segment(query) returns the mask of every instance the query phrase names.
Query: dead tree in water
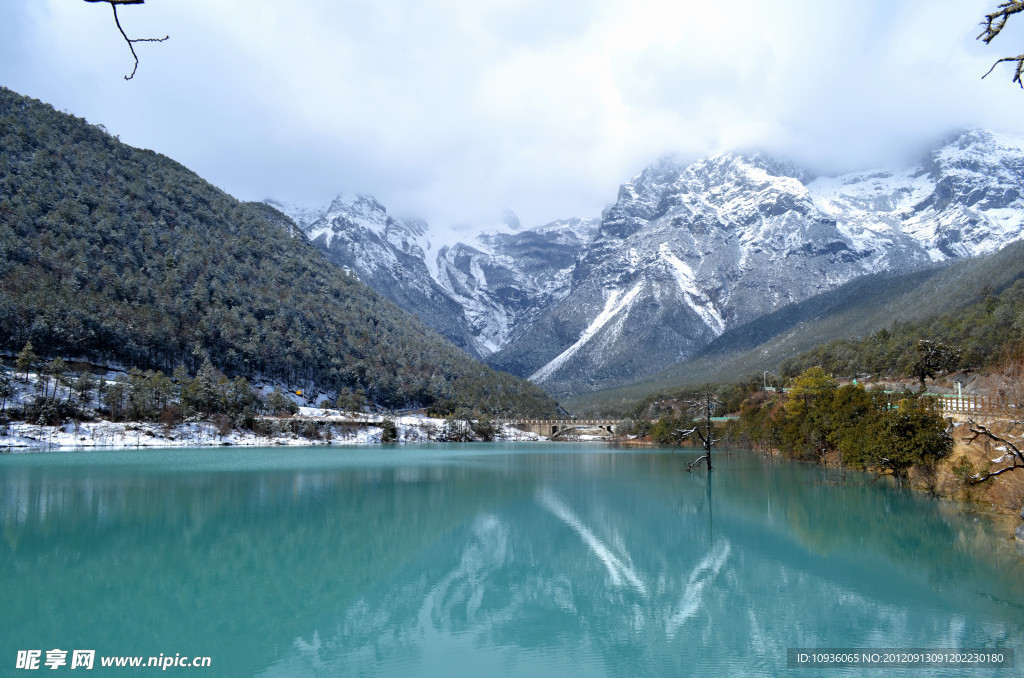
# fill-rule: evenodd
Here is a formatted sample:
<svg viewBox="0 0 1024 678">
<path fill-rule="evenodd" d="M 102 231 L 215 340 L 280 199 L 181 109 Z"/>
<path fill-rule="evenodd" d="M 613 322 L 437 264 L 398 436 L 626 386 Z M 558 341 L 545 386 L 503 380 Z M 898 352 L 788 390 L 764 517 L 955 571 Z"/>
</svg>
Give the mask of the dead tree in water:
<svg viewBox="0 0 1024 678">
<path fill-rule="evenodd" d="M 720 440 L 714 436 L 714 424 L 712 420 L 715 410 L 721 403 L 714 392 L 706 386 L 697 398 L 690 402 L 690 411 L 694 421 L 700 421 L 697 425 L 690 429 L 680 430 L 683 435 L 690 436 L 696 435 L 700 439 L 705 454 L 688 463 L 688 472 L 692 470 L 705 460 L 707 472 L 713 470 L 711 459 L 712 448 Z"/>
</svg>

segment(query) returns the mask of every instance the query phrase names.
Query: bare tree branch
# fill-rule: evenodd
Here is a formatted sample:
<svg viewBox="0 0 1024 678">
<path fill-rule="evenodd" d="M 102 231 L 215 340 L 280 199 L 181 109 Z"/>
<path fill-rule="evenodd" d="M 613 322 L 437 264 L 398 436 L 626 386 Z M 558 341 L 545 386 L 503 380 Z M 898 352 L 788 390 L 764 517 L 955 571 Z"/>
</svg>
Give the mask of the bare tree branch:
<svg viewBox="0 0 1024 678">
<path fill-rule="evenodd" d="M 1010 16 L 1024 12 L 1024 0 L 1007 0 L 997 6 L 996 11 L 985 16 L 985 21 L 981 24 L 984 30 L 976 37 L 988 45 L 1003 30 Z M 982 78 L 987 77 L 995 68 L 998 64 L 1006 62 L 1013 62 L 1017 63 L 1012 82 L 1018 83 L 1024 90 L 1024 82 L 1021 78 L 1024 70 L 1024 54 L 1014 57 L 1007 57 L 997 60 L 989 70 Z"/>
<path fill-rule="evenodd" d="M 1014 62 L 1017 64 L 1015 70 L 1014 76 L 1012 81 L 1017 83 L 1024 89 L 1024 81 L 1021 80 L 1022 72 L 1024 72 L 1024 54 L 1014 57 L 1008 57 L 1002 58 L 996 61 L 986 74 L 982 76 L 983 79 L 993 71 L 998 64 L 1005 62 Z"/>
<path fill-rule="evenodd" d="M 137 71 L 139 60 L 134 48 L 134 43 L 141 42 L 162 42 L 169 39 L 169 35 L 159 38 L 129 38 L 119 22 L 119 18 L 117 12 L 118 5 L 125 5 L 144 4 L 144 0 L 84 0 L 87 2 L 104 2 L 110 5 L 113 11 L 116 26 L 128 45 L 134 59 L 134 66 L 131 74 L 123 76 L 125 80 L 131 80 Z"/>
<path fill-rule="evenodd" d="M 692 471 L 694 467 L 699 465 L 703 461 L 710 460 L 710 454 L 708 453 L 697 458 L 693 460 L 688 463 L 688 471 Z"/>
<path fill-rule="evenodd" d="M 984 28 L 983 32 L 976 37 L 988 45 L 1003 30 L 1010 16 L 1024 11 L 1024 0 L 1008 0 L 998 5 L 996 12 L 986 15 L 986 20 L 982 25 Z"/>
<path fill-rule="evenodd" d="M 993 441 L 1003 444 L 1005 452 L 996 459 L 992 460 L 993 463 L 1004 463 L 1011 460 L 1011 465 L 992 471 L 981 472 L 971 477 L 972 484 L 980 483 L 1006 472 L 1018 469 L 1024 469 L 1024 453 L 1013 443 L 1007 439 L 994 433 L 985 426 L 976 423 L 972 420 L 968 420 L 968 428 L 972 435 L 963 437 L 968 446 L 980 437 L 988 441 Z"/>
</svg>

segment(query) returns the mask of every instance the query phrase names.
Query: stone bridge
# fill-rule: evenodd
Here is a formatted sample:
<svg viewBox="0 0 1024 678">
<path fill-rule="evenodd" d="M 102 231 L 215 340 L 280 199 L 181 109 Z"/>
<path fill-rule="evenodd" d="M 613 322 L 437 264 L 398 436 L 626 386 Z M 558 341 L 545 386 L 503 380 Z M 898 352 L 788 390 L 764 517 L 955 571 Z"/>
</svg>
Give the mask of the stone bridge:
<svg viewBox="0 0 1024 678">
<path fill-rule="evenodd" d="M 623 423 L 623 420 L 590 419 L 516 419 L 514 420 L 505 420 L 501 423 L 510 425 L 525 431 L 532 432 L 545 437 L 553 437 L 575 430 L 580 432 L 591 431 L 598 435 L 605 435 L 610 436 L 614 434 L 617 426 Z"/>
</svg>

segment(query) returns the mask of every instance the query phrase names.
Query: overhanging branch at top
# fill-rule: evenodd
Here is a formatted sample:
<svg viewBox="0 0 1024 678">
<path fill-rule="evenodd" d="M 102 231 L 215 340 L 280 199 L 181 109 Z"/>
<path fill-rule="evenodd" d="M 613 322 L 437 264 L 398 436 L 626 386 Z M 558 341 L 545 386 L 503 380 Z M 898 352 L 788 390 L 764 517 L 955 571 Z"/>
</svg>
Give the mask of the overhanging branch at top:
<svg viewBox="0 0 1024 678">
<path fill-rule="evenodd" d="M 100 2 L 109 4 L 112 8 L 116 25 L 119 31 L 128 45 L 134 59 L 134 66 L 132 72 L 128 75 L 124 76 L 125 80 L 131 80 L 134 76 L 137 70 L 139 64 L 139 60 L 134 48 L 134 43 L 141 42 L 162 42 L 169 39 L 169 35 L 159 38 L 129 38 L 120 23 L 117 11 L 118 5 L 127 5 L 144 4 L 144 0 L 84 0 L 87 2 L 95 3 Z"/>
<path fill-rule="evenodd" d="M 985 21 L 981 23 L 983 30 L 976 38 L 988 44 L 1003 30 L 1010 16 L 1024 12 L 1024 0 L 1007 0 L 997 6 L 996 11 L 985 16 Z M 997 60 L 982 78 L 987 77 L 995 68 L 998 64 L 1006 62 L 1015 62 L 1016 66 L 1013 81 L 1017 83 L 1024 89 L 1024 82 L 1021 78 L 1024 70 L 1024 54 L 1012 57 L 1005 57 Z"/>
</svg>

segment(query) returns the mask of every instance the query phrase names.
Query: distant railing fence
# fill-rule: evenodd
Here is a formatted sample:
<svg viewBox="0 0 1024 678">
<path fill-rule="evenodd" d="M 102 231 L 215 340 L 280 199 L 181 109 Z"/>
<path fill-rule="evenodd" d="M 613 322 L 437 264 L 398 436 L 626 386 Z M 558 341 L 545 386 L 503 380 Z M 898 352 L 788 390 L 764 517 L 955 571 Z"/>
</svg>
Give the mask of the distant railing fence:
<svg viewBox="0 0 1024 678">
<path fill-rule="evenodd" d="M 979 395 L 966 395 L 962 396 L 952 395 L 935 395 L 936 403 L 939 409 L 945 414 L 961 413 L 966 414 L 984 414 L 1001 412 L 1010 409 L 1014 409 L 1014 405 L 1002 399 Z"/>
</svg>

